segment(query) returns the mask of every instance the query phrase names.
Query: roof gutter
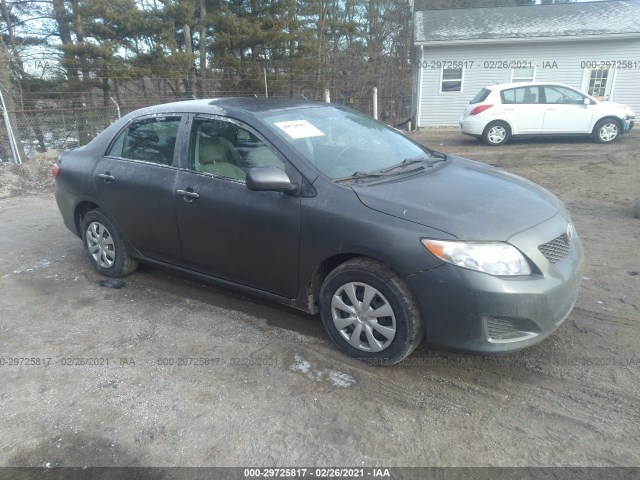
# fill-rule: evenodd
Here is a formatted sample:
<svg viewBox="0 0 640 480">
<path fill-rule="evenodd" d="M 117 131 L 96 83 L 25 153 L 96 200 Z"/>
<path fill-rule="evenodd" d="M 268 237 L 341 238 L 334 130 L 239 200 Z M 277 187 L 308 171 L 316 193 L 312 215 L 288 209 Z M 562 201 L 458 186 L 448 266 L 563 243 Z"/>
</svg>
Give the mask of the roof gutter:
<svg viewBox="0 0 640 480">
<path fill-rule="evenodd" d="M 527 43 L 567 42 L 591 40 L 617 40 L 640 39 L 640 32 L 635 33 L 596 35 L 559 36 L 547 37 L 525 37 L 505 38 L 501 37 L 497 38 L 477 39 L 440 40 L 418 41 L 414 42 L 416 46 L 442 46 L 457 45 L 480 44 Z"/>
</svg>

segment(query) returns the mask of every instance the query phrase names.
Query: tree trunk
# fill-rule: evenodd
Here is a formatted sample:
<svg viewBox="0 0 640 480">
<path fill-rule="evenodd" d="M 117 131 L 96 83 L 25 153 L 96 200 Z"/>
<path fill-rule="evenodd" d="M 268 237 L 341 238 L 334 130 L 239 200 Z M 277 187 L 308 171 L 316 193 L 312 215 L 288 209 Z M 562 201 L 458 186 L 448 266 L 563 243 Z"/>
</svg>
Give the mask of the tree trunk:
<svg viewBox="0 0 640 480">
<path fill-rule="evenodd" d="M 198 94 L 200 98 L 208 96 L 208 91 L 205 93 L 207 74 L 206 43 L 206 24 L 205 26 L 207 12 L 206 9 L 206 0 L 199 0 L 199 63 Z"/>
<path fill-rule="evenodd" d="M 193 43 L 190 26 L 188 24 L 184 24 L 183 28 L 184 30 L 185 48 L 185 52 L 187 55 L 187 59 L 185 64 L 186 70 L 186 81 L 188 88 L 185 92 L 195 98 L 196 90 L 194 74 L 194 64 Z"/>
</svg>

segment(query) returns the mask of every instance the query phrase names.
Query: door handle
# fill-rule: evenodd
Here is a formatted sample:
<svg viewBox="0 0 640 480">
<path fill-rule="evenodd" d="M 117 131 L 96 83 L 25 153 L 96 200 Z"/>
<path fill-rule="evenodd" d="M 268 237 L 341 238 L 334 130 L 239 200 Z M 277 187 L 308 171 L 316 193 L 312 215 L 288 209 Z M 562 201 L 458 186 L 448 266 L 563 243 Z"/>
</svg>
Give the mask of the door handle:
<svg viewBox="0 0 640 480">
<path fill-rule="evenodd" d="M 553 108 L 548 108 L 545 110 L 550 111 L 554 111 L 557 109 Z"/>
<path fill-rule="evenodd" d="M 106 183 L 113 182 L 115 179 L 115 177 L 108 172 L 104 173 L 102 173 L 97 175 L 97 177 L 101 179 Z"/>
<path fill-rule="evenodd" d="M 180 189 L 176 191 L 177 194 L 183 196 L 185 200 L 186 201 L 190 201 L 193 199 L 198 199 L 200 195 L 195 192 L 187 190 L 182 190 Z"/>
</svg>

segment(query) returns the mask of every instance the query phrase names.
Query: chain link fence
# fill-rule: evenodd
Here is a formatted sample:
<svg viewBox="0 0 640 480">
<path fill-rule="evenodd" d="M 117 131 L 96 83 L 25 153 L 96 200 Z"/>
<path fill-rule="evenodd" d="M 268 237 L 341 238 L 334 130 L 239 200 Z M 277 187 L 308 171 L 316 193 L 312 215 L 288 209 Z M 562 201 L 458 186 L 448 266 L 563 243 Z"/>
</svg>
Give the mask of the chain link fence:
<svg viewBox="0 0 640 480">
<path fill-rule="evenodd" d="M 78 147 L 87 143 L 119 117 L 145 105 L 119 107 L 114 104 L 106 107 L 96 107 L 76 109 L 68 108 L 21 110 L 8 112 L 15 124 L 13 133 L 22 158 L 29 159 L 39 152 L 46 152 L 50 150 L 61 150 Z M 410 117 L 411 99 L 404 97 L 379 97 L 379 119 L 390 125 L 401 125 Z M 345 106 L 369 115 L 373 114 L 373 96 L 331 98 L 333 104 Z M 0 161 L 14 161 L 4 120 L 0 117 Z"/>
<path fill-rule="evenodd" d="M 10 112 L 14 117 L 17 125 L 16 140 L 22 148 L 25 157 L 29 158 L 38 152 L 45 152 L 49 150 L 62 150 L 86 144 L 101 131 L 118 119 L 118 112 L 115 106 L 107 108 L 100 107 L 77 109 L 67 109 L 25 110 Z"/>
<path fill-rule="evenodd" d="M 15 161 L 11 152 L 10 147 L 9 140 L 7 135 L 7 131 L 4 119 L 0 114 L 0 162 L 11 162 Z"/>
</svg>

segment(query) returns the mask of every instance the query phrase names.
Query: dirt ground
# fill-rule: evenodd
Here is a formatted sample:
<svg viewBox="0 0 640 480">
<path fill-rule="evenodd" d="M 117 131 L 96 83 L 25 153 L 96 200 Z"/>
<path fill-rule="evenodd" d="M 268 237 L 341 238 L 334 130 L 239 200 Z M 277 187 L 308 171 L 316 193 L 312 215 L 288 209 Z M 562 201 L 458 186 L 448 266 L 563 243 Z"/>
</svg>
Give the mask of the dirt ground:
<svg viewBox="0 0 640 480">
<path fill-rule="evenodd" d="M 50 158 L 22 167 L 0 166 L 0 466 L 640 466 L 640 313 L 640 220 L 632 217 L 631 205 L 640 192 L 640 129 L 606 147 L 587 140 L 518 141 L 499 148 L 486 147 L 452 129 L 419 131 L 415 137 L 436 149 L 483 161 L 523 176 L 552 190 L 567 204 L 586 250 L 586 266 L 577 307 L 562 327 L 542 344 L 503 357 L 482 357 L 420 350 L 399 365 L 388 368 L 372 368 L 342 355 L 325 335 L 319 318 L 147 266 L 129 276 L 123 289 L 104 288 L 85 256 L 80 241 L 63 227 L 46 172 Z"/>
</svg>

